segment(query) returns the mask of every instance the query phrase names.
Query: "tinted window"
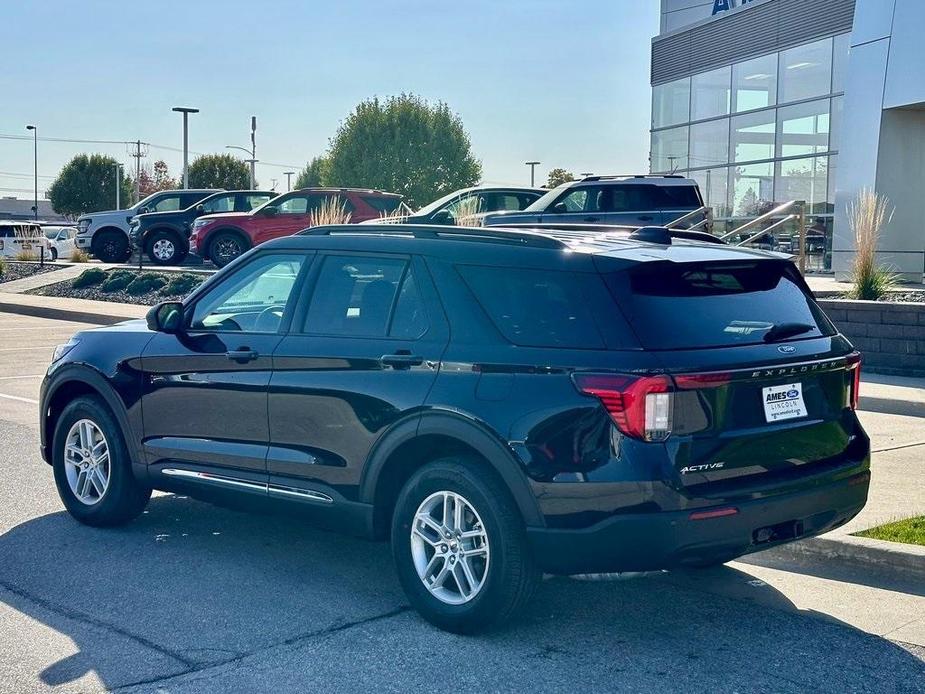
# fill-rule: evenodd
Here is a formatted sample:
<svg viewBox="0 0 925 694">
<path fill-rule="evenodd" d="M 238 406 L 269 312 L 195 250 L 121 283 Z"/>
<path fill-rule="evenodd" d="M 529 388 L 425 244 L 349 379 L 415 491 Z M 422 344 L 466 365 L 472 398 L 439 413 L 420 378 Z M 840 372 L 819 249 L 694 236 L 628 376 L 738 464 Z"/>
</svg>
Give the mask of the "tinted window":
<svg viewBox="0 0 925 694">
<path fill-rule="evenodd" d="M 384 337 L 388 335 L 389 321 L 400 283 L 403 279 L 407 264 L 405 260 L 392 258 L 345 256 L 330 256 L 325 258 L 313 294 L 304 326 L 304 332 L 315 334 Z"/>
<path fill-rule="evenodd" d="M 181 209 L 181 195 L 171 195 L 160 199 L 153 206 L 149 206 L 149 211 L 154 212 L 175 211 Z"/>
<path fill-rule="evenodd" d="M 310 197 L 315 204 L 320 203 L 320 196 L 311 196 L 300 195 L 286 199 L 275 204 L 280 214 L 306 214 L 308 210 Z"/>
<path fill-rule="evenodd" d="M 396 197 L 362 196 L 362 200 L 368 205 L 379 212 L 389 213 L 395 211 L 400 205 L 401 199 Z"/>
<path fill-rule="evenodd" d="M 595 323 L 590 307 L 596 303 L 590 283 L 599 281 L 597 275 L 541 270 L 469 266 L 460 266 L 460 273 L 500 333 L 512 343 L 523 346 L 548 347 L 564 347 L 582 349 L 603 349 L 604 343 Z"/>
<path fill-rule="evenodd" d="M 274 196 L 268 195 L 243 194 L 237 197 L 237 211 L 248 212 L 262 205 L 270 200 Z"/>
<path fill-rule="evenodd" d="M 762 261 L 746 263 L 680 264 L 665 262 L 646 263 L 633 269 L 608 275 L 607 280 L 627 319 L 646 349 L 677 349 L 714 347 L 762 343 L 765 336 L 772 327 L 786 323 L 801 323 L 812 327 L 791 339 L 810 338 L 833 334 L 834 330 L 819 308 L 800 286 L 797 272 L 789 263 Z"/>
<path fill-rule="evenodd" d="M 589 202 L 587 210 L 597 212 L 615 212 L 659 210 L 660 204 L 657 187 L 649 185 L 623 185 L 621 186 L 604 186 L 594 191 Z"/>
<path fill-rule="evenodd" d="M 204 213 L 210 213 L 229 212 L 234 210 L 234 195 L 224 195 L 208 200 L 203 203 Z"/>
<path fill-rule="evenodd" d="M 702 206 L 701 200 L 698 188 L 692 185 L 672 185 L 661 187 L 662 199 L 660 206 L 663 209 L 672 209 L 687 208 L 694 209 Z"/>
<path fill-rule="evenodd" d="M 427 328 L 427 321 L 426 316 L 417 285 L 409 268 L 402 283 L 398 296 L 389 331 L 389 336 L 401 339 L 414 339 L 421 336 Z"/>
<path fill-rule="evenodd" d="M 304 261 L 304 256 L 287 254 L 265 256 L 241 268 L 197 302 L 190 325 L 191 329 L 209 330 L 225 332 L 277 332 L 299 272 Z"/>
</svg>

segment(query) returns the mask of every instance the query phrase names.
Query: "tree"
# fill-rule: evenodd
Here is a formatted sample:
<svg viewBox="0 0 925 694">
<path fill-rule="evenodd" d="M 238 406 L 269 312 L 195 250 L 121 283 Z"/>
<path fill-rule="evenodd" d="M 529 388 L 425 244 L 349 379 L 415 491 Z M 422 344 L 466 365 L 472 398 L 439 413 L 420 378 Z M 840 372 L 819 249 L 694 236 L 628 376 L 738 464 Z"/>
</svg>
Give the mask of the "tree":
<svg viewBox="0 0 925 694">
<path fill-rule="evenodd" d="M 229 154 L 200 155 L 189 165 L 188 178 L 190 188 L 222 188 L 230 190 L 246 189 L 250 188 L 250 168 L 246 163 Z"/>
<path fill-rule="evenodd" d="M 331 185 L 329 173 L 329 159 L 324 156 L 315 156 L 298 175 L 295 184 L 296 189 Z"/>
<path fill-rule="evenodd" d="M 554 188 L 566 182 L 574 181 L 575 179 L 573 174 L 563 168 L 555 168 L 549 171 L 546 187 L 550 189 Z"/>
<path fill-rule="evenodd" d="M 71 216 L 102 210 L 114 209 L 116 205 L 116 179 L 120 188 L 120 202 L 129 202 L 133 191 L 130 181 L 117 166 L 118 162 L 112 157 L 100 154 L 81 154 L 74 157 L 62 169 L 46 193 L 54 210 L 60 214 Z"/>
<path fill-rule="evenodd" d="M 138 177 L 138 185 L 140 197 L 143 198 L 153 193 L 158 191 L 175 189 L 179 187 L 178 181 L 170 176 L 167 165 L 163 160 L 157 160 L 153 166 L 153 176 L 144 169 L 141 170 Z"/>
<path fill-rule="evenodd" d="M 382 189 L 403 194 L 408 205 L 417 207 L 454 190 L 475 184 L 481 177 L 481 162 L 472 155 L 470 141 L 459 117 L 442 102 L 433 104 L 408 93 L 381 101 L 375 98 L 360 103 L 341 125 L 331 142 L 328 171 L 329 181 L 339 185 Z"/>
</svg>

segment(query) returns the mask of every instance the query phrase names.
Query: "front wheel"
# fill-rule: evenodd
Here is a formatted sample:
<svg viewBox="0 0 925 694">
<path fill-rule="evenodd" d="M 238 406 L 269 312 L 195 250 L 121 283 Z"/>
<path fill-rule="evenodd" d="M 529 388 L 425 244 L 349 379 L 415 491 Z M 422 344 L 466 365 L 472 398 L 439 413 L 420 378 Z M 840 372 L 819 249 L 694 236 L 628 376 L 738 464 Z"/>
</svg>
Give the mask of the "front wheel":
<svg viewBox="0 0 925 694">
<path fill-rule="evenodd" d="M 183 262 L 188 254 L 176 233 L 165 231 L 161 231 L 152 234 L 147 244 L 147 254 L 151 262 L 158 265 L 177 265 Z"/>
<path fill-rule="evenodd" d="M 93 254 L 102 261 L 108 263 L 125 262 L 131 255 L 131 250 L 128 245 L 128 240 L 124 233 L 108 231 L 110 232 L 102 232 L 100 236 L 95 242 L 93 246 Z"/>
<path fill-rule="evenodd" d="M 515 505 L 499 480 L 477 462 L 462 458 L 447 458 L 430 463 L 417 471 L 407 483 L 398 498 L 392 522 L 392 552 L 400 582 L 411 603 L 425 619 L 441 629 L 457 633 L 473 633 L 486 630 L 512 618 L 529 600 L 540 576 L 527 552 L 525 528 Z"/>
<path fill-rule="evenodd" d="M 57 261 L 58 257 L 58 253 L 56 249 L 57 248 L 51 247 L 49 251 L 49 253 L 51 261 Z"/>
<path fill-rule="evenodd" d="M 244 253 L 247 249 L 243 240 L 238 234 L 230 232 L 220 232 L 215 236 L 210 245 L 209 257 L 217 267 L 222 268 Z"/>
<path fill-rule="evenodd" d="M 150 498 L 151 489 L 139 483 L 132 472 L 130 458 L 119 426 L 109 409 L 99 398 L 89 396 L 76 399 L 65 408 L 56 424 L 53 441 L 53 471 L 58 493 L 68 512 L 79 522 L 93 526 L 115 526 L 129 522 L 140 514 Z"/>
</svg>

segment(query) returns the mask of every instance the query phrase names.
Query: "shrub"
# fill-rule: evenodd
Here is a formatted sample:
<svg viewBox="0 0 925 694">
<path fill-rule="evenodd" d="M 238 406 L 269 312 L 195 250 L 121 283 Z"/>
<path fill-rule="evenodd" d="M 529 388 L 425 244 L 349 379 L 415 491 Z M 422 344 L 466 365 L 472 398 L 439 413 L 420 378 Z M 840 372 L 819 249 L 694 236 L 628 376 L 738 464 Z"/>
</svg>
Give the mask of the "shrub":
<svg viewBox="0 0 925 694">
<path fill-rule="evenodd" d="M 203 280 L 201 277 L 190 273 L 180 273 L 172 276 L 165 286 L 160 290 L 160 294 L 168 296 L 182 296 L 186 295 L 201 284 Z"/>
<path fill-rule="evenodd" d="M 352 214 L 346 210 L 346 200 L 338 196 L 331 196 L 325 198 L 323 202 L 315 209 L 310 213 L 309 226 L 315 226 L 337 224 L 348 224 Z"/>
<path fill-rule="evenodd" d="M 0 277 L 4 274 L 6 267 L 4 259 L 0 256 Z"/>
<path fill-rule="evenodd" d="M 31 261 L 36 260 L 38 256 L 37 252 L 32 251 L 23 249 L 16 253 L 15 258 L 18 261 Z"/>
<path fill-rule="evenodd" d="M 126 270 L 118 270 L 110 272 L 100 288 L 102 292 L 110 293 L 124 290 L 133 280 L 135 276 L 134 273 Z"/>
<path fill-rule="evenodd" d="M 849 224 L 855 237 L 856 250 L 852 273 L 853 288 L 849 292 L 849 298 L 865 300 L 879 300 L 898 282 L 895 274 L 877 264 L 876 252 L 882 226 L 892 217 L 892 210 L 888 212 L 889 203 L 886 197 L 866 188 L 860 192 L 855 200 L 850 203 L 848 209 Z"/>
<path fill-rule="evenodd" d="M 85 251 L 76 247 L 72 252 L 70 256 L 70 262 L 75 263 L 85 263 L 89 262 L 90 258 L 89 254 Z"/>
<path fill-rule="evenodd" d="M 96 268 L 86 270 L 72 281 L 72 288 L 77 289 L 97 285 L 103 282 L 106 277 L 106 273 L 104 270 Z"/>
<path fill-rule="evenodd" d="M 135 277 L 126 287 L 126 292 L 131 295 L 135 296 L 148 293 L 152 291 L 159 290 L 167 284 L 167 280 L 161 275 L 153 273 L 142 273 Z"/>
</svg>

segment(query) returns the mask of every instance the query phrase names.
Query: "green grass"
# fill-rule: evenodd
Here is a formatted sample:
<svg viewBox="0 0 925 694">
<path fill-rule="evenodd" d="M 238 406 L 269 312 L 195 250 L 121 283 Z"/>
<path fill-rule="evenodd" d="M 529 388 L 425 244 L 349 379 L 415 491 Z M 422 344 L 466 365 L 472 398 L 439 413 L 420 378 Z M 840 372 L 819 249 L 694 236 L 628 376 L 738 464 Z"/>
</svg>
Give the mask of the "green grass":
<svg viewBox="0 0 925 694">
<path fill-rule="evenodd" d="M 858 536 L 901 543 L 925 545 L 925 515 L 892 522 L 866 530 L 854 534 Z"/>
</svg>

